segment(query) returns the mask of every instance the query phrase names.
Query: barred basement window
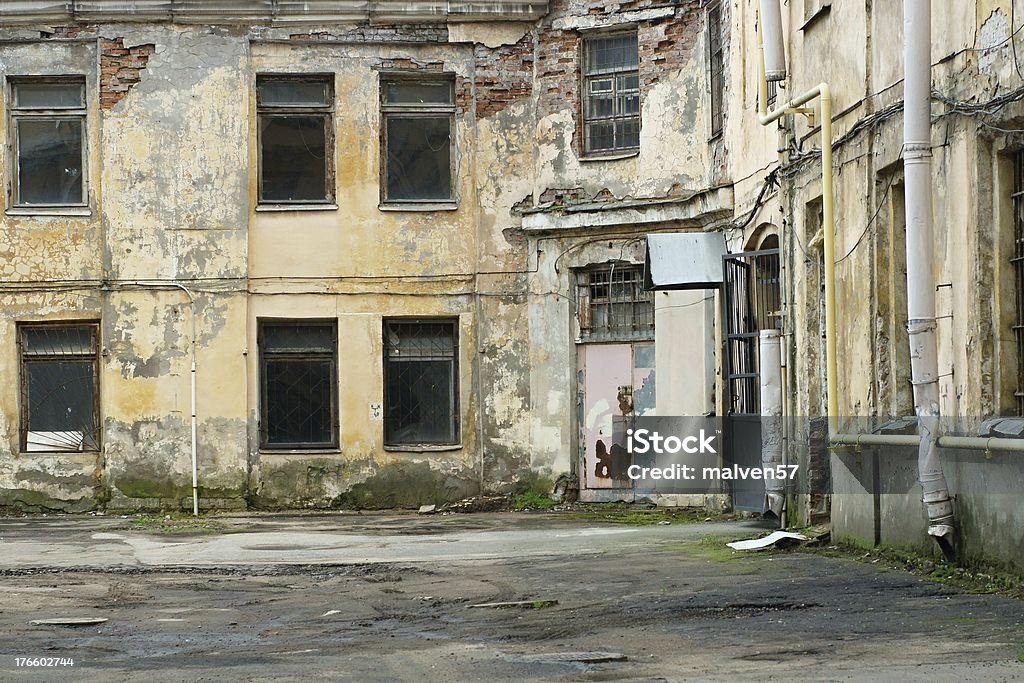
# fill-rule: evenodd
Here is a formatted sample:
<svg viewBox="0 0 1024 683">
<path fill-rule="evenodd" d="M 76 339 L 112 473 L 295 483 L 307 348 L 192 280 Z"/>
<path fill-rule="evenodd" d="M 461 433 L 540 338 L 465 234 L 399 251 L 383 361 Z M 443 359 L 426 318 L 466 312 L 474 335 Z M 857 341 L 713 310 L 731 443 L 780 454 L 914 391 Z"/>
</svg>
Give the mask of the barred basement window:
<svg viewBox="0 0 1024 683">
<path fill-rule="evenodd" d="M 334 448 L 338 447 L 336 361 L 337 337 L 336 321 L 304 321 L 261 321 L 259 332 L 261 375 L 261 446 L 270 449 L 305 448 Z"/>
<path fill-rule="evenodd" d="M 259 203 L 286 204 L 293 203 L 330 203 L 334 201 L 333 162 L 333 79 L 328 76 L 266 76 L 257 78 L 257 102 L 259 161 Z"/>
<path fill-rule="evenodd" d="M 20 438 L 22 450 L 28 452 L 66 452 L 95 451 L 99 449 L 98 326 L 94 323 L 75 324 L 19 324 L 19 338 L 21 365 L 21 387 Z"/>
<path fill-rule="evenodd" d="M 1019 151 L 1014 158 L 1014 182 L 1012 195 L 1014 230 L 1014 251 L 1011 261 L 1013 267 L 1016 296 L 1016 319 L 1013 326 L 1017 347 L 1017 358 L 1018 376 L 1016 393 L 1018 414 L 1024 415 L 1024 151 Z"/>
<path fill-rule="evenodd" d="M 609 267 L 581 271 L 577 276 L 578 310 L 581 337 L 588 341 L 606 341 L 648 339 L 653 338 L 654 328 L 654 311 L 652 293 L 643 289 L 643 267 L 630 265 L 613 265 Z"/>
<path fill-rule="evenodd" d="M 18 207 L 81 206 L 85 205 L 85 131 L 86 111 L 84 78 L 55 78 L 12 79 L 10 116 L 13 153 L 12 184 L 13 204 Z"/>
<path fill-rule="evenodd" d="M 456 445 L 459 441 L 458 400 L 457 320 L 441 320 L 385 319 L 384 325 L 384 440 L 386 445 Z"/>
<path fill-rule="evenodd" d="M 709 79 L 711 126 L 711 137 L 716 137 L 722 133 L 723 125 L 724 75 L 724 47 L 722 37 L 722 15 L 720 2 L 708 9 L 707 22 L 709 53 Z"/>
<path fill-rule="evenodd" d="M 428 79 L 405 77 L 393 77 L 381 80 L 382 153 L 383 159 L 382 198 L 383 202 L 426 202 L 449 201 L 453 199 L 453 174 L 452 155 L 454 120 L 453 83 L 452 79 Z"/>
<path fill-rule="evenodd" d="M 631 151 L 639 149 L 640 117 L 639 58 L 636 32 L 626 34 L 604 35 L 584 39 L 583 71 L 584 99 L 584 154 L 592 154 Z"/>
</svg>

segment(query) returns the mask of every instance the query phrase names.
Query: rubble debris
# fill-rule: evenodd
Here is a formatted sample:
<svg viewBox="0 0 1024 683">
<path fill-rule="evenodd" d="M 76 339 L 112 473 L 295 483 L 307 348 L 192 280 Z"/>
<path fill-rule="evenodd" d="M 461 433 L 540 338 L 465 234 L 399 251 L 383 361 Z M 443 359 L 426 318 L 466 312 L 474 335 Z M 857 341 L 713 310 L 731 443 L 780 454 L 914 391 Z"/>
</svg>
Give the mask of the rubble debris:
<svg viewBox="0 0 1024 683">
<path fill-rule="evenodd" d="M 537 599 L 533 600 L 508 601 L 485 603 L 470 605 L 469 608 L 511 608 L 515 607 L 522 608 L 541 609 L 558 605 L 558 601 L 551 599 Z"/>
<path fill-rule="evenodd" d="M 30 625 L 37 626 L 53 625 L 66 626 L 88 626 L 101 624 L 107 622 L 108 618 L 88 617 L 81 618 L 71 617 L 43 619 L 30 621 Z"/>
<path fill-rule="evenodd" d="M 433 504 L 429 505 L 422 505 L 418 510 L 418 514 L 436 514 L 437 506 Z"/>
</svg>

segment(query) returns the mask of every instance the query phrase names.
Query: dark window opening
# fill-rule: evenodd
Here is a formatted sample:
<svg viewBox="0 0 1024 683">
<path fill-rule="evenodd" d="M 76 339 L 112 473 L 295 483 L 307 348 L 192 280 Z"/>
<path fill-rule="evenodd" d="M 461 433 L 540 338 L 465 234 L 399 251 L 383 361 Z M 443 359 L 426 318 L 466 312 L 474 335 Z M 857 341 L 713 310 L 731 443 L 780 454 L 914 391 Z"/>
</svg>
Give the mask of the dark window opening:
<svg viewBox="0 0 1024 683">
<path fill-rule="evenodd" d="M 456 321 L 422 320 L 384 320 L 385 347 L 384 370 L 385 379 L 384 396 L 384 436 L 386 445 L 453 445 L 459 443 L 457 352 Z"/>
<path fill-rule="evenodd" d="M 99 450 L 98 337 L 97 324 L 67 325 L 22 325 L 19 329 L 21 360 L 21 448 L 28 452 L 50 451 L 71 452 Z"/>
<path fill-rule="evenodd" d="M 381 100 L 383 131 L 383 201 L 448 201 L 453 198 L 452 133 L 454 120 L 453 85 L 451 81 L 426 81 L 402 79 L 398 80 L 381 80 Z"/>
<path fill-rule="evenodd" d="M 722 38 L 722 12 L 720 4 L 716 4 L 708 10 L 707 20 L 709 52 L 709 82 L 711 125 L 711 136 L 715 137 L 721 134 L 723 127 L 723 119 L 724 83 L 725 78 L 724 67 L 724 46 Z"/>
<path fill-rule="evenodd" d="M 262 446 L 268 448 L 333 448 L 338 446 L 336 365 L 337 331 L 334 321 L 277 321 L 260 323 L 261 397 L 262 401 L 261 436 Z"/>
<path fill-rule="evenodd" d="M 1024 151 L 1019 151 L 1014 158 L 1014 182 L 1012 195 L 1014 231 L 1014 250 L 1011 262 L 1013 266 L 1016 297 L 1016 318 L 1012 326 L 1016 340 L 1017 354 L 1017 388 L 1015 392 L 1018 414 L 1024 415 Z"/>
<path fill-rule="evenodd" d="M 260 185 L 259 200 L 263 203 L 328 203 L 333 201 L 332 153 L 333 86 L 329 79 L 267 77 L 259 78 L 257 85 L 257 97 L 259 136 Z"/>
<path fill-rule="evenodd" d="M 18 206 L 71 206 L 85 204 L 84 172 L 85 134 L 85 101 L 84 80 L 12 81 L 11 121 L 15 151 L 14 168 L 14 203 Z"/>
<path fill-rule="evenodd" d="M 632 340 L 652 338 L 654 330 L 654 310 L 652 292 L 643 289 L 643 267 L 631 265 L 614 265 L 609 267 L 584 271 L 578 274 L 579 316 L 581 336 L 589 341 Z"/>
<path fill-rule="evenodd" d="M 639 148 L 640 113 L 639 59 L 636 33 L 588 38 L 584 40 L 584 153 L 602 153 L 635 150 Z"/>
</svg>

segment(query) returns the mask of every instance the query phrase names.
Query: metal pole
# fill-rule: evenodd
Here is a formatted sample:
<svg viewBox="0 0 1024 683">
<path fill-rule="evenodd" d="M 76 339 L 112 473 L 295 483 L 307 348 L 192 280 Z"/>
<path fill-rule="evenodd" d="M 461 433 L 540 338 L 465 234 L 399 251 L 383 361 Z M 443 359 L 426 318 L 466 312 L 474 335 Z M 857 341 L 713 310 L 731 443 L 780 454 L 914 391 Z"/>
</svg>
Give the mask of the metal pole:
<svg viewBox="0 0 1024 683">
<path fill-rule="evenodd" d="M 783 463 L 782 416 L 782 380 L 780 331 L 775 329 L 766 329 L 759 332 L 759 365 L 761 417 L 762 467 L 775 473 Z M 784 480 L 780 478 L 769 478 L 766 474 L 764 478 L 765 486 L 765 512 L 771 511 L 781 522 L 785 502 Z"/>
</svg>

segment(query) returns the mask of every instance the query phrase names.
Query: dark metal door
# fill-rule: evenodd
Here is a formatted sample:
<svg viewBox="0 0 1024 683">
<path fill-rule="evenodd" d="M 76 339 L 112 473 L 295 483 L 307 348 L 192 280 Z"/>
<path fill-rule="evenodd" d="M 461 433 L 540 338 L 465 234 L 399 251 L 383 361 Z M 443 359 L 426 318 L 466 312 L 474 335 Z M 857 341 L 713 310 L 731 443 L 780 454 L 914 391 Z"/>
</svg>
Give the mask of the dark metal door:
<svg viewBox="0 0 1024 683">
<path fill-rule="evenodd" d="M 781 297 L 779 249 L 771 249 L 725 255 L 723 264 L 724 276 L 723 317 L 725 321 L 724 352 L 726 427 L 725 464 L 759 468 L 761 461 L 759 358 L 758 354 L 759 334 L 761 329 L 781 329 Z M 763 483 L 755 480 L 736 480 L 732 487 L 733 505 L 735 509 L 760 511 L 763 505 L 764 493 Z"/>
</svg>

